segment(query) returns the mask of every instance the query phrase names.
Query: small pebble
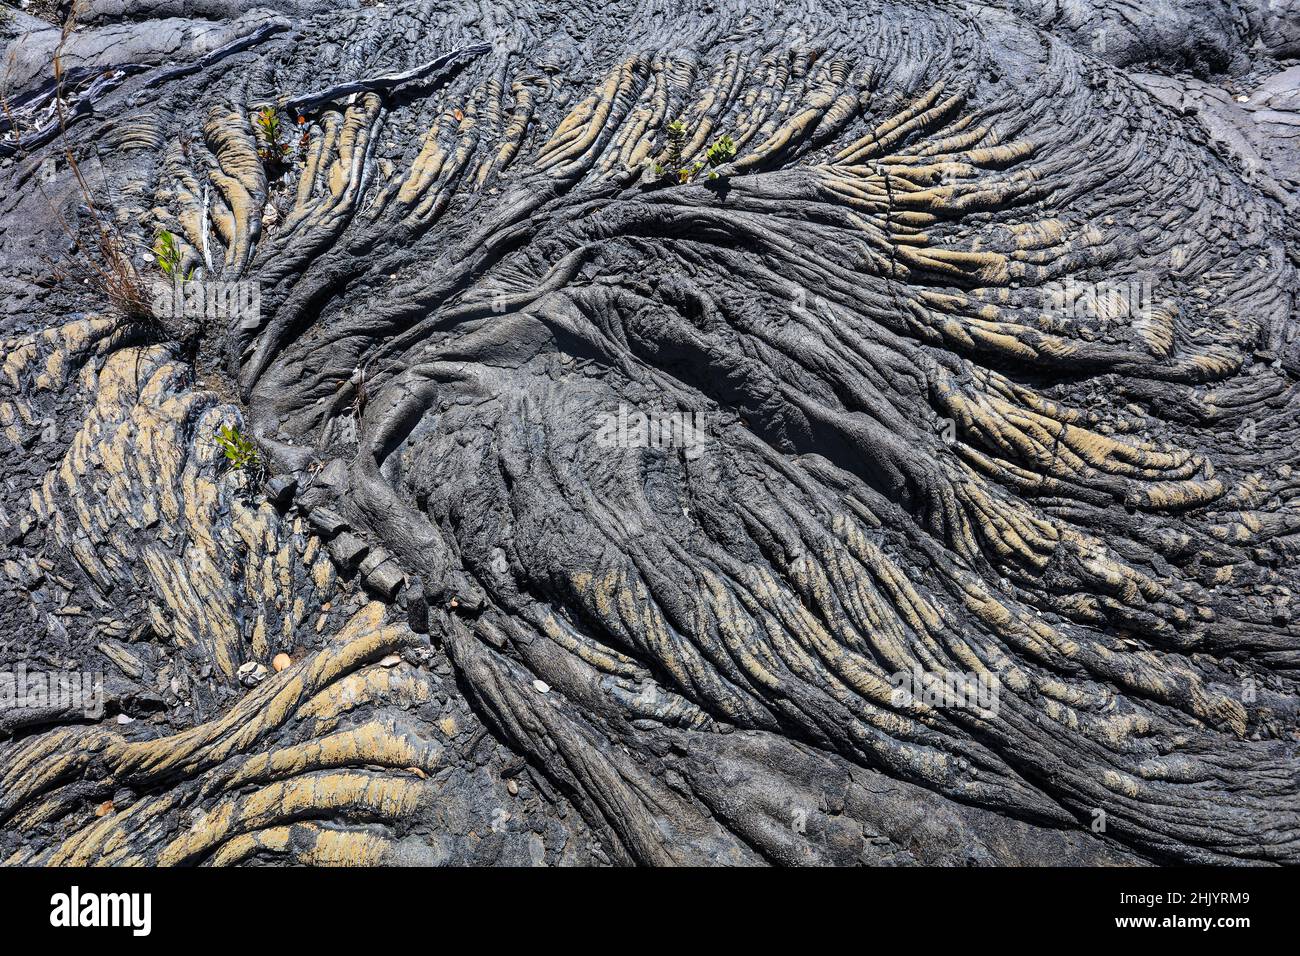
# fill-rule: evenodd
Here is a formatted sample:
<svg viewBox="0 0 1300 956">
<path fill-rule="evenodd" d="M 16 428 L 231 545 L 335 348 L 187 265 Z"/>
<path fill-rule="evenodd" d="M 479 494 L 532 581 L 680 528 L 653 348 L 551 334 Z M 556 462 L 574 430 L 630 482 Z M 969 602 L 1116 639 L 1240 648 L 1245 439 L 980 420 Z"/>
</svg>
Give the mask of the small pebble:
<svg viewBox="0 0 1300 956">
<path fill-rule="evenodd" d="M 247 662 L 241 665 L 237 672 L 237 677 L 244 686 L 251 687 L 261 682 L 266 676 L 268 672 L 265 666 L 256 662 Z"/>
<path fill-rule="evenodd" d="M 288 654 L 281 652 L 275 656 L 272 662 L 272 666 L 276 672 L 281 672 L 290 666 L 292 662 Z"/>
</svg>

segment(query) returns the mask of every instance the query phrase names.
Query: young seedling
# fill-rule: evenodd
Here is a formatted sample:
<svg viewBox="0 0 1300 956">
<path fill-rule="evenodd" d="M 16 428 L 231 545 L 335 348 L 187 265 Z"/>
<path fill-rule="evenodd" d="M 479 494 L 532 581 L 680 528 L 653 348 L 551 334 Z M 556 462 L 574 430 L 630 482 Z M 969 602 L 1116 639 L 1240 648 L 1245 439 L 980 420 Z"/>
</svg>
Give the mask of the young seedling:
<svg viewBox="0 0 1300 956">
<path fill-rule="evenodd" d="M 242 434 L 237 427 L 230 425 L 222 425 L 217 430 L 214 441 L 222 450 L 231 468 L 256 476 L 261 472 L 261 460 L 257 447 L 253 441 Z"/>
<path fill-rule="evenodd" d="M 709 167 L 716 168 L 734 159 L 736 152 L 736 145 L 729 135 L 725 134 L 716 140 L 707 150 L 706 157 Z"/>
<path fill-rule="evenodd" d="M 160 230 L 152 251 L 161 271 L 168 277 L 174 280 L 188 280 L 193 270 L 186 274 L 182 274 L 182 256 L 179 244 L 173 234 L 166 230 Z"/>
<path fill-rule="evenodd" d="M 710 181 L 719 177 L 717 169 L 734 159 L 737 149 L 734 141 L 727 133 L 715 140 L 708 148 L 704 159 L 689 165 L 684 165 L 684 153 L 687 136 L 686 125 L 679 119 L 667 125 L 667 144 L 663 162 L 653 162 L 652 170 L 655 177 L 661 179 L 671 176 L 680 184 L 690 183 L 707 168 Z"/>
<path fill-rule="evenodd" d="M 687 130 L 683 121 L 679 119 L 668 124 L 666 128 L 666 146 L 661 160 L 655 160 L 650 163 L 650 169 L 654 179 L 663 180 L 672 177 L 681 180 L 683 157 L 687 134 Z"/>
<path fill-rule="evenodd" d="M 281 139 L 281 123 L 275 107 L 268 106 L 254 113 L 254 123 L 259 139 L 258 154 L 264 163 L 272 165 L 281 163 L 288 157 L 289 145 Z"/>
<path fill-rule="evenodd" d="M 684 122 L 678 118 L 668 125 L 667 130 L 668 145 L 667 146 L 666 165 L 668 169 L 680 169 L 683 164 L 683 154 L 686 141 L 687 132 Z"/>
</svg>

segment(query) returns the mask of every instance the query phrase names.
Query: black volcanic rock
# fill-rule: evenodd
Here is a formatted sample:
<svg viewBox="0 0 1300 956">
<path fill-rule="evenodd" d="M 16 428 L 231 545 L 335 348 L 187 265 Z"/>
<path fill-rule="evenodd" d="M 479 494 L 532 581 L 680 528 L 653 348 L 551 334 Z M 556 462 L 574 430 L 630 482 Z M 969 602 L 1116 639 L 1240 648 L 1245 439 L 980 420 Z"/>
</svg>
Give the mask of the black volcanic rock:
<svg viewBox="0 0 1300 956">
<path fill-rule="evenodd" d="M 27 864 L 1294 864 L 1300 861 L 1300 573 L 1296 192 L 1300 97 L 1294 5 L 1207 0 L 1150 4 L 780 1 L 345 4 L 292 0 L 100 0 L 69 31 L 20 18 L 5 28 L 8 112 L 0 124 L 0 534 L 0 674 L 32 677 L 0 712 L 0 859 Z M 102 698 L 50 698 L 60 673 Z"/>
</svg>

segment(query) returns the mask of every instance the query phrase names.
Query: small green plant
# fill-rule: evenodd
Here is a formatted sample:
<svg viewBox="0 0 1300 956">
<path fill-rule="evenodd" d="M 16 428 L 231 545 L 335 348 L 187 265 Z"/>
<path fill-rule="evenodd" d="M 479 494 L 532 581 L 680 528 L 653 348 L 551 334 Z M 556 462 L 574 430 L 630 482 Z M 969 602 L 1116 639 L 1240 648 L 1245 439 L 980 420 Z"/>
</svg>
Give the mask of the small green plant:
<svg viewBox="0 0 1300 956">
<path fill-rule="evenodd" d="M 268 106 L 254 113 L 254 124 L 258 134 L 259 141 L 258 154 L 265 164 L 278 164 L 285 160 L 290 150 L 289 144 L 281 139 L 281 123 L 277 110 L 272 106 Z"/>
<path fill-rule="evenodd" d="M 193 270 L 188 274 L 182 274 L 182 256 L 179 244 L 175 236 L 166 229 L 159 232 L 152 250 L 161 271 L 170 278 L 188 280 Z"/>
<path fill-rule="evenodd" d="M 684 163 L 683 154 L 686 141 L 687 132 L 685 124 L 681 119 L 677 119 L 668 125 L 667 130 L 668 141 L 666 159 L 666 168 L 671 169 L 680 169 Z"/>
<path fill-rule="evenodd" d="M 687 170 L 682 169 L 687 130 L 683 121 L 679 119 L 668 124 L 666 128 L 667 141 L 662 159 L 654 160 L 650 163 L 650 169 L 654 178 L 660 180 L 666 179 L 672 176 L 683 182 L 687 180 L 681 177 Z"/>
<path fill-rule="evenodd" d="M 706 154 L 707 163 L 712 168 L 719 167 L 732 160 L 736 154 L 736 146 L 730 135 L 724 134 L 709 147 Z"/>
<path fill-rule="evenodd" d="M 651 167 L 653 174 L 657 179 L 674 178 L 680 184 L 689 183 L 707 168 L 709 180 L 718 179 L 717 169 L 734 159 L 737 151 L 736 142 L 726 133 L 714 141 L 708 148 L 704 159 L 689 165 L 684 165 L 684 154 L 687 137 L 687 130 L 684 122 L 679 118 L 666 126 L 667 142 L 663 160 L 654 162 Z"/>
<path fill-rule="evenodd" d="M 253 441 L 242 434 L 237 427 L 230 425 L 222 425 L 217 430 L 215 440 L 233 469 L 253 474 L 261 473 L 261 460 L 257 447 Z"/>
</svg>

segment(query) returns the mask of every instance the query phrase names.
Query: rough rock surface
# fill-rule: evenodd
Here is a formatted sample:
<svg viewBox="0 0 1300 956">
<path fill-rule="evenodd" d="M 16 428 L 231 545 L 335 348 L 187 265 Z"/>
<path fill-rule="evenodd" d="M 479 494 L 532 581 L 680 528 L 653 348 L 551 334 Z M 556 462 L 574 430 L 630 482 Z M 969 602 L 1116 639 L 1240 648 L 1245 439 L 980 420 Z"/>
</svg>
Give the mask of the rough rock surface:
<svg viewBox="0 0 1300 956">
<path fill-rule="evenodd" d="M 0 859 L 11 863 L 996 864 L 1300 863 L 1300 474 L 1295 199 L 1300 182 L 1296 5 L 1225 0 L 1035 3 L 730 0 L 526 3 L 90 0 L 67 32 L 55 2 L 8 18 L 0 172 L 0 670 L 98 675 L 100 712 L 58 701 L 0 708 Z M 148 317 L 107 296 L 91 233 L 115 236 L 145 287 L 163 279 L 154 239 L 166 229 L 195 291 L 256 289 L 254 304 Z M 958 674 L 990 694 L 976 703 L 906 693 L 908 676 Z M 233 468 L 214 438 L 227 425 L 254 439 L 264 468 Z M 284 127 L 270 143 L 256 113 L 270 105 Z"/>
</svg>

